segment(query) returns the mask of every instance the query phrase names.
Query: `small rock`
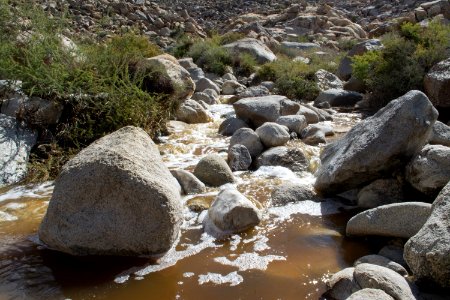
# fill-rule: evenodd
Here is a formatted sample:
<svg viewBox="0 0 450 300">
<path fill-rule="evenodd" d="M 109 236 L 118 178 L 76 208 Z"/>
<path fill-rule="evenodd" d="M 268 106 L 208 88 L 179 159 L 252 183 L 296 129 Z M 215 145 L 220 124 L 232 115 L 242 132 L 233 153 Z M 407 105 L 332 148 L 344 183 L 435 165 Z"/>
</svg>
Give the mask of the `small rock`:
<svg viewBox="0 0 450 300">
<path fill-rule="evenodd" d="M 204 78 L 200 78 L 196 83 L 196 86 L 195 91 L 198 92 L 202 92 L 207 89 L 211 89 L 215 91 L 216 91 L 217 94 L 220 94 L 221 90 L 218 85 L 211 80 L 205 77 L 202 77 Z"/>
<path fill-rule="evenodd" d="M 234 183 L 235 179 L 231 170 L 224 159 L 220 156 L 216 154 L 210 154 L 200 160 L 196 167 L 195 166 L 194 175 L 204 183 L 211 186 L 219 186 L 223 185 L 227 183 Z"/>
<path fill-rule="evenodd" d="M 290 140 L 290 136 L 288 131 L 286 131 L 284 127 L 276 123 L 271 122 L 267 122 L 255 130 L 256 134 L 260 137 L 261 141 L 265 147 L 269 148 L 274 147 L 281 146 L 285 144 Z"/>
<path fill-rule="evenodd" d="M 230 141 L 230 148 L 237 144 L 244 145 L 248 150 L 252 158 L 257 157 L 265 149 L 259 137 L 252 129 L 248 128 L 241 128 L 236 131 L 233 135 Z"/>
<path fill-rule="evenodd" d="M 309 168 L 309 161 L 301 149 L 281 146 L 272 148 L 264 152 L 257 158 L 256 163 L 257 168 L 264 166 L 280 166 L 285 167 L 289 169 L 294 172 L 298 172 L 307 171 Z"/>
<path fill-rule="evenodd" d="M 271 196 L 272 200 L 272 206 L 283 206 L 289 203 L 299 202 L 306 200 L 317 200 L 318 198 L 314 190 L 311 186 L 301 184 L 287 183 L 289 184 L 284 184 L 278 187 L 273 191 Z"/>
<path fill-rule="evenodd" d="M 201 104 L 193 100 L 189 99 L 182 103 L 176 112 L 176 118 L 180 121 L 190 124 L 203 123 L 207 123 L 212 121 L 212 115 L 206 110 L 205 110 Z"/>
<path fill-rule="evenodd" d="M 353 276 L 355 268 L 351 267 L 352 268 L 347 268 L 336 273 L 326 282 L 327 288 L 327 292 L 323 296 L 327 299 L 346 300 L 352 294 L 360 289 L 359 285 L 358 285 Z"/>
<path fill-rule="evenodd" d="M 300 135 L 303 129 L 307 127 L 308 124 L 306 120 L 306 117 L 302 115 L 292 115 L 288 116 L 283 116 L 279 117 L 276 121 L 276 123 L 287 127 L 291 132 L 295 132 L 296 134 Z"/>
<path fill-rule="evenodd" d="M 185 170 L 171 170 L 171 174 L 176 178 L 182 188 L 183 191 L 185 195 L 192 194 L 196 194 L 204 192 L 206 187 L 204 183 L 203 183 L 191 173 Z"/>
<path fill-rule="evenodd" d="M 228 163 L 232 171 L 243 171 L 248 170 L 252 162 L 252 159 L 250 153 L 247 148 L 243 145 L 239 144 L 236 144 L 231 147 L 230 148 L 228 152 Z"/>
<path fill-rule="evenodd" d="M 238 130 L 242 128 L 249 128 L 248 124 L 242 120 L 238 118 L 234 117 L 230 117 L 223 121 L 219 127 L 219 129 L 218 133 L 224 136 L 231 136 Z"/>
<path fill-rule="evenodd" d="M 408 274 L 407 270 L 401 265 L 383 256 L 379 255 L 368 255 L 360 258 L 354 262 L 354 266 L 356 267 L 358 265 L 363 263 L 367 263 L 380 266 L 391 269 L 392 270 L 398 273 L 403 276 L 407 276 Z"/>
</svg>

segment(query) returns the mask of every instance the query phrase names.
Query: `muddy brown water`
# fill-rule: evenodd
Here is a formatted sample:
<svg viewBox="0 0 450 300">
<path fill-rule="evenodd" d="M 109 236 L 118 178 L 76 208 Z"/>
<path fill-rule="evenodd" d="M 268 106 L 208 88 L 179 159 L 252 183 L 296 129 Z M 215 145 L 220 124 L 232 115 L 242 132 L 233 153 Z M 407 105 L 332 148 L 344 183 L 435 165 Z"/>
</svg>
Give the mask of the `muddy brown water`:
<svg viewBox="0 0 450 300">
<path fill-rule="evenodd" d="M 279 208 L 269 208 L 271 190 L 285 182 L 312 183 L 314 179 L 311 172 L 296 174 L 280 167 L 270 167 L 254 172 L 237 172 L 238 182 L 236 187 L 248 197 L 267 208 L 263 222 L 253 230 L 218 241 L 202 231 L 201 220 L 204 214 L 191 212 L 186 208 L 181 238 L 175 249 L 157 262 L 142 258 L 98 257 L 76 258 L 47 249 L 36 239 L 37 229 L 46 210 L 52 189 L 51 182 L 36 186 L 23 186 L 0 189 L 0 299 L 318 299 L 325 290 L 325 280 L 333 273 L 352 264 L 354 260 L 370 252 L 366 244 L 345 237 L 345 225 L 352 213 L 339 203 L 330 201 L 320 203 L 308 201 Z M 205 153 L 226 153 L 228 140 L 216 134 L 220 114 L 230 109 L 224 105 L 213 108 L 216 118 L 215 124 L 188 125 L 172 122 L 172 135 L 166 138 L 160 149 L 169 168 L 182 168 L 191 170 Z M 343 133 L 358 121 L 358 116 L 350 114 L 338 114 L 334 122 L 338 132 Z M 296 144 L 304 148 L 311 159 L 311 170 L 316 169 L 320 148 Z M 210 199 L 217 193 L 218 189 L 210 189 L 205 194 L 185 197 L 183 202 L 195 197 Z"/>
</svg>

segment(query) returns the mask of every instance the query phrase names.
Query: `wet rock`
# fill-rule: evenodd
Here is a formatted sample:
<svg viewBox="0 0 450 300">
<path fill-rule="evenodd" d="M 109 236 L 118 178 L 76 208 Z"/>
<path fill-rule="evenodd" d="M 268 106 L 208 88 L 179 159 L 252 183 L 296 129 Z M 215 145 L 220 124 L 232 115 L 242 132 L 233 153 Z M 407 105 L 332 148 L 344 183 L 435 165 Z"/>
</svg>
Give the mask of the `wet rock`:
<svg viewBox="0 0 450 300">
<path fill-rule="evenodd" d="M 182 103 L 176 112 L 175 117 L 180 121 L 190 124 L 207 123 L 212 121 L 212 115 L 199 103 L 193 100 L 189 99 Z"/>
<path fill-rule="evenodd" d="M 220 94 L 221 90 L 219 86 L 211 80 L 205 77 L 202 77 L 204 78 L 201 78 L 196 82 L 196 86 L 195 91 L 198 92 L 202 92 L 207 89 L 211 89 L 215 91 L 216 91 L 217 94 Z"/>
<path fill-rule="evenodd" d="M 35 145 L 37 138 L 37 133 L 21 125 L 15 118 L 1 114 L 0 115 L 0 187 L 11 184 L 17 183 L 25 177 L 27 173 L 27 164 L 31 149 Z"/>
<path fill-rule="evenodd" d="M 309 168 L 309 161 L 301 149 L 281 146 L 279 147 L 272 148 L 264 152 L 257 158 L 256 163 L 257 168 L 264 166 L 280 166 L 285 167 L 295 172 L 307 171 Z"/>
<path fill-rule="evenodd" d="M 306 120 L 306 117 L 302 115 L 292 115 L 288 116 L 283 116 L 279 117 L 276 121 L 276 123 L 287 127 L 289 131 L 294 132 L 299 135 L 302 131 L 308 124 Z"/>
<path fill-rule="evenodd" d="M 391 269 L 392 270 L 398 273 L 403 276 L 407 276 L 408 274 L 407 270 L 401 265 L 383 256 L 379 255 L 368 255 L 360 258 L 353 263 L 355 267 L 360 264 L 365 263 L 376 265 Z"/>
<path fill-rule="evenodd" d="M 190 194 L 196 194 L 204 192 L 206 187 L 204 183 L 203 183 L 191 173 L 185 170 L 170 170 L 171 174 L 176 178 L 182 189 L 183 193 L 187 195 Z"/>
<path fill-rule="evenodd" d="M 244 145 L 238 144 L 236 144 L 231 147 L 230 148 L 228 152 L 228 163 L 232 171 L 243 171 L 248 170 L 252 162 L 252 158 L 249 151 L 248 150 Z"/>
<path fill-rule="evenodd" d="M 326 136 L 329 136 L 334 135 L 334 131 L 331 125 L 323 124 L 311 124 L 313 125 L 309 125 L 304 129 L 303 129 L 301 133 L 301 137 L 303 142 L 309 145 L 317 145 L 321 143 L 326 143 Z"/>
<path fill-rule="evenodd" d="M 450 57 L 434 66 L 425 77 L 424 82 L 425 93 L 429 96 L 430 100 L 435 106 L 440 107 L 450 107 Z"/>
<path fill-rule="evenodd" d="M 226 49 L 230 49 L 233 53 L 241 53 L 243 52 L 251 54 L 257 61 L 257 62 L 261 64 L 272 61 L 276 60 L 275 54 L 265 45 L 260 41 L 256 39 L 252 38 L 245 38 L 229 44 L 222 46 Z"/>
<path fill-rule="evenodd" d="M 182 209 L 179 184 L 164 165 L 157 147 L 143 129 L 127 126 L 98 140 L 83 150 L 66 164 L 55 182 L 55 188 L 46 214 L 39 228 L 39 239 L 53 249 L 74 255 L 123 255 L 128 256 L 159 255 L 169 250 L 179 235 L 182 218 Z"/>
<path fill-rule="evenodd" d="M 439 192 L 450 180 L 450 147 L 439 145 L 426 145 L 418 154 L 407 166 L 406 171 L 406 180 L 414 187 L 418 190 L 426 194 L 433 196 L 439 193 Z"/>
<path fill-rule="evenodd" d="M 394 300 L 394 298 L 389 295 L 381 289 L 366 288 L 356 292 L 346 299 L 349 300 L 367 300 L 371 299 L 384 300 Z"/>
<path fill-rule="evenodd" d="M 302 184 L 287 183 L 280 186 L 275 189 L 272 193 L 271 197 L 273 206 L 283 206 L 289 203 L 299 202 L 306 200 L 317 200 L 319 199 L 316 194 L 313 188 L 310 186 Z"/>
<path fill-rule="evenodd" d="M 218 133 L 225 136 L 231 136 L 238 130 L 242 128 L 249 128 L 248 124 L 242 120 L 238 118 L 234 117 L 230 117 L 223 121 L 220 126 L 219 129 Z"/>
<path fill-rule="evenodd" d="M 450 257 L 449 253 L 450 237 L 450 221 L 449 217 L 450 213 L 450 181 L 442 190 L 434 202 L 433 202 L 431 214 L 429 218 L 419 232 L 415 235 L 405 244 L 404 257 L 416 278 L 421 281 L 434 283 L 442 287 L 446 288 L 450 287 Z"/>
<path fill-rule="evenodd" d="M 346 299 L 355 292 L 361 289 L 360 288 L 353 276 L 355 268 L 347 268 L 343 270 L 336 273 L 328 280 L 326 284 L 328 289 L 324 296 L 327 299 L 345 300 Z"/>
<path fill-rule="evenodd" d="M 369 51 L 379 50 L 382 46 L 381 41 L 374 39 L 371 40 L 367 40 L 357 44 L 353 47 L 341 61 L 337 73 L 338 77 L 343 80 L 347 80 L 351 77 L 352 73 L 352 65 L 351 67 L 352 62 L 351 58 L 357 55 L 361 55 Z"/>
<path fill-rule="evenodd" d="M 343 82 L 335 75 L 325 70 L 321 69 L 315 73 L 314 77 L 318 87 L 321 91 L 325 91 L 331 89 L 343 89 Z"/>
<path fill-rule="evenodd" d="M 356 92 L 341 90 L 343 89 L 332 89 L 321 92 L 317 98 L 315 99 L 314 104 L 317 107 L 323 107 L 324 104 L 328 104 L 333 107 L 346 106 L 354 106 L 358 102 L 362 100 L 363 98 L 362 94 Z"/>
<path fill-rule="evenodd" d="M 243 92 L 246 88 L 245 86 L 241 84 L 234 80 L 228 80 L 224 82 L 222 86 L 222 94 L 227 95 L 234 95 Z"/>
<path fill-rule="evenodd" d="M 201 212 L 210 208 L 211 204 L 214 199 L 208 196 L 199 196 L 201 197 L 196 197 L 188 200 L 186 203 L 187 207 L 192 211 L 197 212 Z"/>
<path fill-rule="evenodd" d="M 409 238 L 416 234 L 425 223 L 430 215 L 431 209 L 431 204 L 419 202 L 406 202 L 404 203 L 400 203 L 390 204 L 367 210 L 358 214 L 350 219 L 347 224 L 346 230 L 347 236 L 355 235 L 359 236 L 364 235 L 374 235 L 392 237 Z"/>
<path fill-rule="evenodd" d="M 380 179 L 371 183 L 365 187 L 361 189 L 358 195 L 357 206 L 364 208 L 374 208 L 383 205 L 400 202 L 404 201 L 403 186 L 398 180 L 394 179 Z"/>
<path fill-rule="evenodd" d="M 444 146 L 450 147 L 450 126 L 446 125 L 442 122 L 436 121 L 433 127 L 433 131 L 429 142 L 431 144 L 445 145 Z"/>
<path fill-rule="evenodd" d="M 219 186 L 223 185 L 227 183 L 234 183 L 235 179 L 231 170 L 225 160 L 220 156 L 216 154 L 210 154 L 200 160 L 196 167 L 195 166 L 194 175 L 204 183 L 211 186 Z"/>
<path fill-rule="evenodd" d="M 437 111 L 425 95 L 418 91 L 411 91 L 401 97 L 392 101 L 373 116 L 364 120 L 355 126 L 341 139 L 327 146 L 321 156 L 322 164 L 317 173 L 315 187 L 320 193 L 331 194 L 353 189 L 381 177 L 385 174 L 405 165 L 427 142 L 431 133 L 432 127 L 437 118 Z"/>
<path fill-rule="evenodd" d="M 248 150 L 252 158 L 253 158 L 259 155 L 264 149 L 264 147 L 260 139 L 260 138 L 252 129 L 248 128 L 241 128 L 234 133 L 230 141 L 230 148 L 237 144 L 240 144 L 245 146 Z"/>
<path fill-rule="evenodd" d="M 413 300 L 416 299 L 406 279 L 399 274 L 392 270 L 387 268 L 370 264 L 365 263 L 355 266 L 354 277 L 356 282 L 362 289 L 369 288 L 378 289 L 382 290 L 395 299 Z"/>
<path fill-rule="evenodd" d="M 161 72 L 157 81 L 149 83 L 145 88 L 151 92 L 168 92 L 173 93 L 174 96 L 181 101 L 186 99 L 192 96 L 196 88 L 195 84 L 187 70 L 182 67 L 174 57 L 167 54 L 163 54 L 155 57 L 145 59 L 138 62 L 136 69 L 142 72 L 155 72 L 153 71 Z"/>
<path fill-rule="evenodd" d="M 290 140 L 290 136 L 288 131 L 283 126 L 276 123 L 271 122 L 267 122 L 256 129 L 256 133 L 259 137 L 264 146 L 268 148 L 274 147 L 281 146 L 285 144 Z"/>
<path fill-rule="evenodd" d="M 267 122 L 274 122 L 281 116 L 296 114 L 300 108 L 299 104 L 292 101 L 283 96 L 273 96 L 255 97 L 243 99 L 233 104 L 237 117 L 238 117 L 244 120 L 249 120 L 253 126 L 258 127 Z"/>
<path fill-rule="evenodd" d="M 228 232 L 237 233 L 245 231 L 257 225 L 261 222 L 262 215 L 260 210 L 248 199 L 236 190 L 232 189 L 225 189 L 220 192 L 212 204 L 208 211 L 208 217 L 216 227 L 223 231 Z"/>
</svg>

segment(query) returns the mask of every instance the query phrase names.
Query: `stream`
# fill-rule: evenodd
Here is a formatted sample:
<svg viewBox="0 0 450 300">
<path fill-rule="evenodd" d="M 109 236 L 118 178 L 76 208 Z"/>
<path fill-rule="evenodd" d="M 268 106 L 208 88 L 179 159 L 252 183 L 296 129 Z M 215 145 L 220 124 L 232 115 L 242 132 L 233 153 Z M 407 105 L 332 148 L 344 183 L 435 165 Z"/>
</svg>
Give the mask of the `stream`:
<svg viewBox="0 0 450 300">
<path fill-rule="evenodd" d="M 104 257 L 73 257 L 47 249 L 39 243 L 36 233 L 41 220 L 45 213 L 53 188 L 52 182 L 29 186 L 17 186 L 0 189 L 0 299 L 318 299 L 325 290 L 325 281 L 331 274 L 353 264 L 354 260 L 370 252 L 369 247 L 360 241 L 345 238 L 345 224 L 352 214 L 342 203 L 329 200 L 322 202 L 304 201 L 280 207 L 270 207 L 271 192 L 279 185 L 289 182 L 308 184 L 315 183 L 313 173 L 319 165 L 320 147 L 307 146 L 299 140 L 291 140 L 290 145 L 303 148 L 311 161 L 310 172 L 296 173 L 282 167 L 264 167 L 252 172 L 235 172 L 237 189 L 265 210 L 263 222 L 253 230 L 218 241 L 203 231 L 202 224 L 206 211 L 200 213 L 192 212 L 185 206 L 182 234 L 177 245 L 157 262 L 142 258 Z M 162 138 L 159 147 L 164 161 L 169 169 L 181 168 L 192 171 L 199 160 L 208 153 L 218 153 L 226 157 L 229 139 L 217 134 L 217 129 L 223 120 L 222 116 L 233 110 L 232 105 L 211 105 L 214 123 L 189 125 L 174 121 L 169 123 L 170 135 Z M 333 125 L 338 138 L 361 119 L 357 113 L 338 112 L 334 116 Z M 182 200 L 186 203 L 194 201 L 212 202 L 219 188 L 209 188 L 204 194 L 184 196 Z"/>
</svg>

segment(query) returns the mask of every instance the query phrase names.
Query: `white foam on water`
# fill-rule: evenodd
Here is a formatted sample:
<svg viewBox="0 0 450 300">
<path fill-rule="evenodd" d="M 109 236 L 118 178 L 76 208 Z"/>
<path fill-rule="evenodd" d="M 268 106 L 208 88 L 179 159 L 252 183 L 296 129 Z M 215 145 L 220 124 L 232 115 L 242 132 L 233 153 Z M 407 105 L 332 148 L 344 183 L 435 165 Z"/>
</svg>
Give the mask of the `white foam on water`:
<svg viewBox="0 0 450 300">
<path fill-rule="evenodd" d="M 11 200 L 23 198 L 37 198 L 37 199 L 50 197 L 54 189 L 53 182 L 46 182 L 41 184 L 32 186 L 19 186 L 15 187 L 0 195 L 0 203 L 7 200 Z"/>
<path fill-rule="evenodd" d="M 236 286 L 243 282 L 243 277 L 240 275 L 235 271 L 226 275 L 222 275 L 217 273 L 208 273 L 204 275 L 199 275 L 198 282 L 201 286 L 202 285 L 209 282 L 219 285 L 224 284 L 228 284 L 231 286 Z"/>
<path fill-rule="evenodd" d="M 269 264 L 274 261 L 283 261 L 287 259 L 283 256 L 273 255 L 261 256 L 256 253 L 245 253 L 240 255 L 236 259 L 232 261 L 225 257 L 218 257 L 214 258 L 214 261 L 224 265 L 235 267 L 239 269 L 239 271 L 254 270 L 261 270 L 263 271 L 267 269 Z"/>
<path fill-rule="evenodd" d="M 142 268 L 132 268 L 120 274 L 116 277 L 114 281 L 118 283 L 123 283 L 130 279 L 130 275 L 134 275 L 136 277 L 142 277 L 151 273 L 157 272 L 168 268 L 175 265 L 179 261 L 185 258 L 195 255 L 208 248 L 217 248 L 222 246 L 214 243 L 215 242 L 215 238 L 205 233 L 201 235 L 201 240 L 197 245 L 192 244 L 188 245 L 185 250 L 177 251 L 174 247 L 159 260 L 158 264 L 150 265 L 141 269 Z"/>
<path fill-rule="evenodd" d="M 183 274 L 184 279 L 185 278 L 189 278 L 194 276 L 196 274 L 192 272 L 186 272 L 184 273 Z"/>
<path fill-rule="evenodd" d="M 346 206 L 342 204 L 335 201 L 330 200 L 322 202 L 317 202 L 309 200 L 307 200 L 294 203 L 290 203 L 284 206 L 276 207 L 272 207 L 268 209 L 268 213 L 276 218 L 273 221 L 278 222 L 283 221 L 291 219 L 292 215 L 299 214 L 305 214 L 313 216 L 318 216 L 329 215 L 339 213 L 341 208 L 345 208 Z"/>
<path fill-rule="evenodd" d="M 18 217 L 2 211 L 0 211 L 0 222 L 7 222 L 14 221 L 18 220 Z"/>
<path fill-rule="evenodd" d="M 13 203 L 8 203 L 8 204 L 4 206 L 4 210 L 7 211 L 13 211 L 22 209 L 26 207 L 27 205 L 25 203 L 21 203 L 11 202 Z"/>
<path fill-rule="evenodd" d="M 230 251 L 236 251 L 238 247 L 241 242 L 241 240 L 242 240 L 240 236 L 236 234 L 237 235 L 233 235 L 230 240 Z"/>
</svg>

